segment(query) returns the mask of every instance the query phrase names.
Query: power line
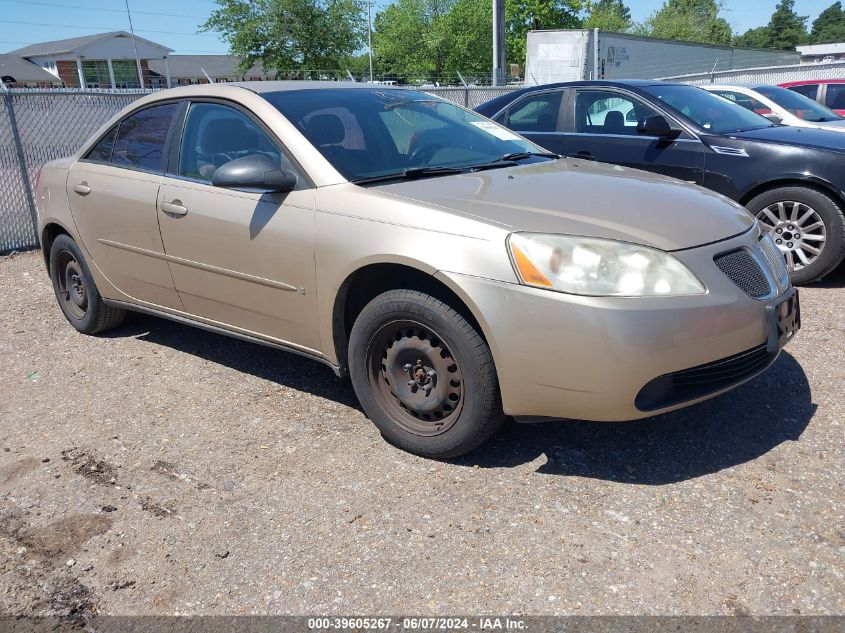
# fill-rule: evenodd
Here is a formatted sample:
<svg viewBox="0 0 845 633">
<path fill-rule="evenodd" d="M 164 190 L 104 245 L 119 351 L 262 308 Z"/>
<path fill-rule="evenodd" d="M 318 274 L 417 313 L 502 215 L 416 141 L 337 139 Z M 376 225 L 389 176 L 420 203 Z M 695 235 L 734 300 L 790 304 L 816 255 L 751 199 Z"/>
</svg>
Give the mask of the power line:
<svg viewBox="0 0 845 633">
<path fill-rule="evenodd" d="M 0 23 L 23 25 L 47 27 L 60 28 L 67 28 L 82 29 L 100 31 L 104 29 L 113 30 L 124 30 L 126 27 L 96 27 L 80 25 L 56 24 L 41 23 L 22 21 L 0 20 Z M 142 29 L 135 29 L 139 32 L 173 35 L 185 35 L 201 37 L 218 37 L 215 35 L 198 33 L 165 31 Z"/>
<path fill-rule="evenodd" d="M 60 4 L 45 2 L 40 2 L 33 0 L 0 0 L 2 2 L 40 6 L 62 8 L 72 8 L 93 11 L 125 13 L 124 9 L 118 9 L 68 4 Z M 162 17 L 188 18 L 195 19 L 206 19 L 207 16 L 195 16 L 191 15 L 163 13 L 140 11 L 133 11 L 133 13 L 147 15 Z"/>
</svg>

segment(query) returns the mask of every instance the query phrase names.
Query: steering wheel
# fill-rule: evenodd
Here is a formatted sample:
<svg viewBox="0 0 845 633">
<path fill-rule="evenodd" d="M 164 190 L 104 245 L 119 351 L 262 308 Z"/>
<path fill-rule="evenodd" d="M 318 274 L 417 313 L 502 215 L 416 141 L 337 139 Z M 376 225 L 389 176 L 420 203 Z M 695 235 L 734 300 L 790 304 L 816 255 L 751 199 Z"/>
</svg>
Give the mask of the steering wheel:
<svg viewBox="0 0 845 633">
<path fill-rule="evenodd" d="M 444 147 L 442 143 L 431 143 L 417 148 L 410 154 L 409 163 L 414 166 L 423 165 L 429 163 L 435 154 Z"/>
</svg>

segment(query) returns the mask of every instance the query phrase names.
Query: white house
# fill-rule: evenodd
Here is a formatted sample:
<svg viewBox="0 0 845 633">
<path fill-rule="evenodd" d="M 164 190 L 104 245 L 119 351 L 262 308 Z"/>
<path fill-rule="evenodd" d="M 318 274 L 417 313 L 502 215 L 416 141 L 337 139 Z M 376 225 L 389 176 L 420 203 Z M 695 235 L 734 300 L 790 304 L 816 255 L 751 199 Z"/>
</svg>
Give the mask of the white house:
<svg viewBox="0 0 845 633">
<path fill-rule="evenodd" d="M 796 49 L 801 55 L 801 63 L 813 63 L 839 61 L 845 59 L 845 43 L 831 43 L 829 44 L 822 44 L 801 46 L 797 46 Z"/>
<path fill-rule="evenodd" d="M 117 31 L 35 44 L 8 53 L 26 59 L 47 71 L 64 83 L 65 87 L 106 88 L 129 88 L 150 87 L 150 61 L 160 61 L 164 72 L 165 86 L 170 86 L 168 58 L 173 51 L 167 47 L 123 31 Z"/>
</svg>

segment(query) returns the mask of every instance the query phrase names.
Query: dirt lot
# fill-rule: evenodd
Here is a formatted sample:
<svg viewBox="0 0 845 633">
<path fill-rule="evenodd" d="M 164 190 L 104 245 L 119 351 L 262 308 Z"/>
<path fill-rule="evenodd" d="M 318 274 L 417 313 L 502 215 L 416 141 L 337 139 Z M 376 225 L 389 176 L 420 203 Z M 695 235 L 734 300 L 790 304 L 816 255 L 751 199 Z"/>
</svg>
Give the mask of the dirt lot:
<svg viewBox="0 0 845 633">
<path fill-rule="evenodd" d="M 768 373 L 728 395 L 687 410 L 639 422 L 616 424 L 569 422 L 511 426 L 475 454 L 452 464 L 415 458 L 387 445 L 360 411 L 350 387 L 318 363 L 153 318 L 137 316 L 116 332 L 95 338 L 78 335 L 60 315 L 38 253 L 0 259 L 0 394 L 0 613 L 161 614 L 317 613 L 440 614 L 471 613 L 593 614 L 845 614 L 845 422 L 845 270 L 822 285 L 801 290 L 805 328 Z"/>
</svg>

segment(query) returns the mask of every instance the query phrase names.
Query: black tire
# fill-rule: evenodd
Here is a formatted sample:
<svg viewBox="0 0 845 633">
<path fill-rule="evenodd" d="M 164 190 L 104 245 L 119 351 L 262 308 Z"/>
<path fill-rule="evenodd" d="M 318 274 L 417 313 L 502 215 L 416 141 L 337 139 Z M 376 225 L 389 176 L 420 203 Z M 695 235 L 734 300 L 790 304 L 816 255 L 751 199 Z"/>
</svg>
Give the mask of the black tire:
<svg viewBox="0 0 845 633">
<path fill-rule="evenodd" d="M 453 308 L 438 299 L 418 291 L 402 289 L 385 292 L 373 299 L 359 314 L 352 328 L 349 346 L 349 370 L 354 389 L 365 412 L 389 442 L 409 452 L 426 457 L 443 459 L 461 456 L 480 446 L 498 430 L 504 421 L 495 367 L 489 347 L 473 326 Z"/>
<path fill-rule="evenodd" d="M 75 241 L 64 233 L 55 239 L 50 249 L 50 274 L 56 298 L 63 313 L 74 328 L 85 334 L 95 334 L 115 327 L 121 324 L 126 316 L 126 311 L 105 304 L 95 284 L 86 261 Z"/>
<path fill-rule="evenodd" d="M 798 256 L 801 241 L 790 242 L 783 240 L 782 249 L 789 243 L 793 244 L 793 252 L 791 256 L 787 253 L 787 262 L 791 258 L 796 264 L 796 269 L 790 271 L 790 277 L 795 285 L 807 284 L 820 279 L 835 269 L 845 256 L 845 217 L 839 203 L 823 192 L 809 187 L 791 186 L 776 188 L 756 196 L 745 206 L 769 228 L 786 230 L 786 227 L 776 223 L 772 217 L 766 214 L 765 210 L 779 203 L 798 203 L 807 207 L 801 207 L 797 215 L 803 216 L 807 208 L 814 210 L 823 224 L 825 240 L 819 254 L 806 265 L 802 264 Z M 820 242 L 807 240 L 802 243 L 815 249 Z M 795 207 L 789 206 L 787 213 L 789 217 Z M 770 214 L 778 215 L 777 209 L 770 209 Z M 812 216 L 807 222 L 813 221 Z M 808 251 L 803 251 L 806 257 Z"/>
</svg>

